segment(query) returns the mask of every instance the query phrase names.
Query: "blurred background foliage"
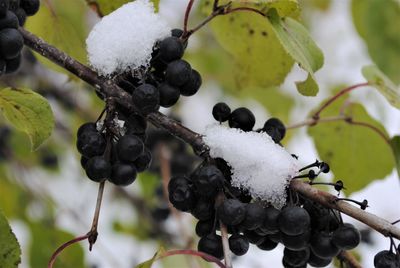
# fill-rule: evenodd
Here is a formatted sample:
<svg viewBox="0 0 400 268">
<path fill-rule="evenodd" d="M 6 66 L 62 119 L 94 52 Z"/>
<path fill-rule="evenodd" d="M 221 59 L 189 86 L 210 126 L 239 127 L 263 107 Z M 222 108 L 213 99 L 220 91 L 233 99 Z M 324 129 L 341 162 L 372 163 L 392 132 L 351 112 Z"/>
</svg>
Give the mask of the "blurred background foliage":
<svg viewBox="0 0 400 268">
<path fill-rule="evenodd" d="M 55 128 L 50 138 L 32 153 L 28 137 L 8 123 L 4 116 L 0 117 L 0 247 L 4 248 L 4 242 L 19 249 L 13 236 L 2 238 L 8 227 L 5 216 L 21 237 L 22 253 L 22 267 L 45 267 L 53 251 L 65 241 L 82 234 L 89 228 L 96 196 L 96 185 L 84 177 L 75 148 L 77 128 L 84 122 L 96 120 L 104 105 L 89 86 L 25 47 L 23 65 L 17 73 L 0 77 L 0 87 L 29 88 L 45 97 L 50 103 L 55 119 Z M 216 100 L 233 99 L 236 105 L 246 105 L 255 101 L 271 116 L 278 117 L 286 124 L 293 123 L 293 115 L 304 97 L 281 86 L 290 72 L 299 69 L 294 57 L 284 48 L 269 21 L 253 13 L 238 13 L 216 19 L 197 34 L 184 57 L 202 74 L 204 81 L 214 81 L 220 89 L 219 93 L 209 92 Z M 100 225 L 99 251 L 91 257 L 85 243 L 78 244 L 66 250 L 58 260 L 55 267 L 106 267 L 96 262 L 96 255 L 111 259 L 108 263 L 120 263 L 113 247 L 119 248 L 130 245 L 130 240 L 151 250 L 138 253 L 137 258 L 123 261 L 132 267 L 144 260 L 143 255 L 150 257 L 152 248 L 195 248 L 194 221 L 170 210 L 163 191 L 167 179 L 160 174 L 161 162 L 167 158 L 172 174 L 190 173 L 199 160 L 185 144 L 162 131 L 151 129 L 147 141 L 153 152 L 154 160 L 150 171 L 139 177 L 136 183 L 127 188 L 108 186 L 104 210 L 101 214 Z M 365 129 L 338 121 L 308 128 L 308 132 L 315 145 L 319 158 L 331 164 L 333 172 L 332 177 L 337 177 L 345 182 L 347 195 L 362 189 L 373 181 L 383 178 L 392 172 L 399 154 L 398 142 L 392 142 L 392 148 L 376 135 Z M 85 38 L 98 18 L 94 11 L 106 15 L 129 0 L 43 0 L 39 13 L 27 20 L 26 29 L 86 64 Z M 350 5 L 354 26 L 366 46 L 371 59 L 378 67 L 397 87 L 400 82 L 400 37 L 398 29 L 400 22 L 400 4 L 394 0 L 351 0 Z M 307 27 L 316 22 L 309 20 L 310 14 L 329 12 L 332 0 L 275 0 L 270 1 L 252 1 L 254 7 L 264 10 L 276 8 L 280 17 L 291 17 Z M 383 124 L 371 116 L 361 103 L 353 99 L 346 109 L 355 119 L 367 122 L 389 135 Z M 171 257 L 160 262 L 163 267 L 212 267 L 203 261 L 184 257 Z M 210 10 L 210 1 L 200 1 L 190 19 L 191 26 L 204 19 Z M 325 111 L 323 116 L 335 116 L 347 100 L 343 99 Z M 321 98 L 313 105 L 314 109 L 340 85 L 329 85 L 330 90 L 325 87 Z M 179 119 L 182 115 L 179 107 L 165 112 Z M 283 144 L 290 144 L 298 132 L 291 130 Z M 119 240 L 104 241 L 102 231 L 107 238 L 113 235 L 126 240 L 119 245 Z M 0 259 L 0 267 L 14 267 L 7 260 Z M 163 0 L 153 2 L 162 8 Z M 171 157 L 162 152 L 167 147 Z M 12 259 L 15 263 L 19 257 L 17 253 Z"/>
</svg>

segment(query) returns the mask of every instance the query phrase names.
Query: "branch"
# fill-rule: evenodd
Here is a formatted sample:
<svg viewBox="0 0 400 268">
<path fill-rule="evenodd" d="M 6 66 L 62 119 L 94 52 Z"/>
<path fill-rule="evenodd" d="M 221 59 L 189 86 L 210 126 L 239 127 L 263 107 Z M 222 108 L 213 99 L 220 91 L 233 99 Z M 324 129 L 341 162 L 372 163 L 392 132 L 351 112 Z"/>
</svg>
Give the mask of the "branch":
<svg viewBox="0 0 400 268">
<path fill-rule="evenodd" d="M 396 238 L 396 239 L 400 239 L 400 229 L 396 227 L 387 221 L 346 202 L 347 201 L 341 201 L 335 196 L 323 191 L 317 189 L 306 183 L 299 180 L 292 180 L 290 186 L 294 190 L 299 193 L 311 200 L 312 200 L 329 208 L 335 209 L 369 226 L 382 234 L 387 237 L 392 236 Z"/>
<path fill-rule="evenodd" d="M 114 81 L 104 78 L 99 77 L 94 71 L 70 57 L 65 53 L 50 45 L 41 39 L 21 28 L 18 28 L 25 40 L 26 45 L 57 64 L 66 69 L 88 83 L 95 87 L 98 91 L 106 96 L 113 97 L 121 105 L 128 109 L 134 110 L 134 108 L 130 101 L 131 96 L 116 85 Z M 308 184 L 298 180 L 292 180 L 290 187 L 301 194 L 327 207 L 335 209 L 351 217 L 360 221 L 386 236 L 391 236 L 400 240 L 400 229 L 396 227 L 389 222 L 372 214 L 358 208 L 343 201 L 337 201 L 337 197 L 314 188 Z M 165 129 L 173 135 L 180 138 L 187 143 L 190 144 L 196 153 L 201 156 L 206 156 L 208 152 L 208 147 L 204 142 L 201 135 L 192 131 L 173 120 L 158 112 L 149 115 L 147 119 L 157 127 Z"/>
<path fill-rule="evenodd" d="M 321 112 L 325 109 L 340 97 L 349 92 L 353 90 L 362 87 L 367 86 L 370 84 L 367 82 L 363 83 L 361 83 L 345 88 L 341 90 L 336 94 L 332 97 L 326 102 L 313 114 L 312 118 L 317 119 L 319 118 Z"/>
</svg>

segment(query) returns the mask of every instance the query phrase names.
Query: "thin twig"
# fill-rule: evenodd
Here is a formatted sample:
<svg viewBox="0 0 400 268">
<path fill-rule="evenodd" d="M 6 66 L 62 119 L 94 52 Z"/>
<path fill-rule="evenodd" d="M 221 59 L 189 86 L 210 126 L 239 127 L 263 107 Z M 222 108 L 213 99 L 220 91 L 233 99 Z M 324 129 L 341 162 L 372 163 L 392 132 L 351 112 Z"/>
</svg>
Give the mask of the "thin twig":
<svg viewBox="0 0 400 268">
<path fill-rule="evenodd" d="M 78 242 L 88 239 L 90 234 L 86 234 L 86 235 L 75 238 L 61 245 L 52 255 L 50 259 L 47 267 L 49 268 L 53 268 L 53 266 L 57 258 L 62 251 L 66 248 Z"/>
<path fill-rule="evenodd" d="M 188 29 L 188 21 L 191 10 L 194 3 L 194 0 L 190 0 L 187 6 L 185 13 L 184 19 L 183 36 L 186 36 Z"/>
<path fill-rule="evenodd" d="M 97 198 L 95 211 L 92 223 L 92 226 L 88 234 L 89 235 L 88 239 L 89 243 L 89 250 L 91 251 L 93 246 L 97 239 L 98 233 L 97 229 L 98 227 L 99 218 L 104 190 L 105 185 L 105 181 L 104 181 L 99 184 L 99 186 Z"/>
<path fill-rule="evenodd" d="M 345 88 L 341 90 L 327 101 L 313 114 L 312 118 L 317 119 L 319 118 L 321 112 L 334 102 L 336 100 L 340 97 L 349 92 L 353 90 L 362 87 L 367 86 L 370 84 L 367 82 L 363 83 L 361 83 L 353 85 L 349 87 Z"/>
<path fill-rule="evenodd" d="M 220 227 L 222 239 L 222 243 L 224 255 L 224 259 L 226 268 L 232 268 L 232 262 L 231 253 L 229 248 L 228 235 L 227 226 L 225 225 L 220 221 Z"/>
<path fill-rule="evenodd" d="M 319 123 L 323 123 L 339 121 L 345 120 L 349 117 L 342 115 L 338 115 L 340 116 L 336 116 L 321 118 L 317 119 L 311 118 L 308 119 L 303 122 L 302 122 L 287 126 L 286 129 L 294 129 L 306 126 L 314 126 L 318 124 Z"/>
<path fill-rule="evenodd" d="M 390 138 L 381 130 L 375 126 L 372 125 L 368 123 L 359 121 L 355 121 L 351 118 L 348 118 L 350 119 L 344 121 L 348 123 L 349 124 L 358 126 L 362 126 L 368 128 L 376 133 L 390 146 L 391 146 Z"/>
</svg>

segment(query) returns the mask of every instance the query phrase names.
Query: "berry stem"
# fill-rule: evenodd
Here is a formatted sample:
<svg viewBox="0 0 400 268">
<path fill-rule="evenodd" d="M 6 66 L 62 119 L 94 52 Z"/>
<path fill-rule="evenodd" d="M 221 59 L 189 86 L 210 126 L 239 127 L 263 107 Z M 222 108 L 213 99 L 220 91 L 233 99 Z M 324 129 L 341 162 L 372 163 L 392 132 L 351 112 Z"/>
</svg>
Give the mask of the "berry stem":
<svg viewBox="0 0 400 268">
<path fill-rule="evenodd" d="M 190 0 L 188 3 L 185 13 L 184 19 L 183 36 L 187 36 L 186 35 L 188 31 L 188 23 L 189 17 L 192 7 L 194 3 L 194 0 Z"/>
<path fill-rule="evenodd" d="M 228 237 L 228 233 L 227 228 L 220 220 L 220 227 L 222 239 L 222 243 L 224 255 L 224 259 L 226 268 L 233 268 L 232 263 L 231 253 L 229 248 Z"/>
<path fill-rule="evenodd" d="M 49 268 L 53 268 L 53 266 L 57 258 L 62 252 L 63 250 L 72 245 L 78 242 L 88 239 L 90 235 L 90 233 L 86 234 L 87 235 L 77 237 L 63 244 L 59 247 L 56 250 L 52 255 L 50 259 L 47 267 Z"/>
<path fill-rule="evenodd" d="M 88 234 L 89 248 L 90 252 L 91 251 L 93 246 L 97 239 L 98 233 L 97 229 L 98 227 L 99 218 L 101 207 L 102 200 L 105 186 L 105 181 L 104 181 L 99 184 L 99 185 L 97 198 L 95 211 L 92 223 L 92 226 Z"/>
<path fill-rule="evenodd" d="M 373 131 L 377 133 L 390 147 L 390 138 L 381 130 L 375 126 L 372 125 L 368 123 L 359 121 L 354 121 L 351 117 L 344 121 L 351 125 L 362 126 L 368 128 Z"/>
<path fill-rule="evenodd" d="M 306 126 L 314 126 L 318 124 L 319 123 L 324 123 L 340 121 L 348 119 L 348 116 L 342 115 L 338 115 L 340 116 L 336 116 L 321 118 L 316 119 L 312 118 L 307 119 L 306 121 L 291 125 L 287 126 L 286 129 L 294 129 Z"/>
<path fill-rule="evenodd" d="M 340 97 L 349 92 L 355 89 L 362 87 L 368 86 L 370 84 L 367 82 L 363 82 L 365 83 L 359 83 L 343 89 L 333 96 L 327 101 L 313 114 L 312 118 L 318 120 L 320 116 L 320 113 L 330 105 L 336 100 Z"/>
</svg>

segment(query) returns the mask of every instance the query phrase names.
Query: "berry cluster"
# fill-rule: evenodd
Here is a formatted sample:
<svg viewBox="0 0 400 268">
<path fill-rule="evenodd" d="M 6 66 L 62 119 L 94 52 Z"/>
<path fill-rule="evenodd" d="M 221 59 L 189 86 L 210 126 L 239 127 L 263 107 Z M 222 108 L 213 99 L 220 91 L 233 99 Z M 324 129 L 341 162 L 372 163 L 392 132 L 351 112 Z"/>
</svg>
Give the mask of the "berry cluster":
<svg viewBox="0 0 400 268">
<path fill-rule="evenodd" d="M 40 2 L 39 0 L 0 0 L 0 76 L 5 73 L 10 73 L 14 72 L 19 68 L 21 60 L 21 51 L 23 47 L 24 41 L 22 36 L 18 30 L 18 27 L 24 25 L 27 16 L 32 16 L 39 10 Z"/>
<path fill-rule="evenodd" d="M 77 135 L 77 149 L 82 154 L 81 163 L 88 177 L 95 182 L 101 182 L 107 179 L 116 185 L 123 186 L 127 186 L 135 181 L 137 173 L 146 170 L 150 165 L 152 158 L 151 152 L 144 146 L 145 133 L 147 124 L 144 118 L 137 114 L 133 113 L 124 120 L 124 127 L 121 129 L 118 125 L 105 121 L 102 127 L 98 127 L 97 123 L 85 123 L 79 129 Z"/>
<path fill-rule="evenodd" d="M 192 69 L 190 64 L 182 59 L 186 45 L 185 41 L 180 38 L 183 32 L 178 29 L 173 29 L 170 36 L 160 41 L 154 47 L 150 67 L 143 70 L 144 73 L 139 75 L 127 76 L 119 82 L 119 86 L 132 95 L 133 104 L 145 115 L 158 110 L 160 106 L 165 107 L 170 107 L 177 103 L 180 96 L 193 96 L 199 89 L 202 82 L 201 76 L 196 70 Z"/>
<path fill-rule="evenodd" d="M 181 211 L 189 212 L 199 220 L 196 226 L 196 233 L 200 238 L 198 245 L 198 250 L 219 258 L 223 258 L 222 238 L 217 232 L 220 222 L 226 226 L 229 234 L 229 248 L 237 256 L 243 255 L 248 251 L 250 242 L 262 250 L 273 250 L 280 242 L 285 246 L 283 262 L 284 267 L 306 267 L 307 263 L 315 267 L 323 267 L 328 265 L 341 251 L 353 249 L 360 243 L 361 237 L 359 232 L 353 225 L 343 222 L 338 212 L 321 206 L 307 199 L 288 189 L 287 205 L 280 210 L 263 201 L 254 199 L 243 189 L 237 188 L 231 185 L 231 169 L 223 159 L 210 159 L 198 167 L 190 176 L 180 175 L 172 177 L 168 186 L 169 199 L 173 206 Z M 220 122 L 228 121 L 230 127 L 238 128 L 244 131 L 252 131 L 255 124 L 255 118 L 251 111 L 243 107 L 233 111 L 224 103 L 219 103 L 214 106 L 212 113 L 215 119 Z M 285 127 L 279 119 L 271 118 L 265 123 L 263 128 L 258 130 L 268 133 L 275 142 L 279 143 L 284 136 L 286 131 Z M 307 172 L 306 177 L 312 177 L 312 183 L 318 174 L 329 172 L 329 166 L 325 163 L 318 161 L 301 170 L 317 167 L 319 171 Z M 333 184 L 339 190 L 343 189 L 343 184 Z"/>
<path fill-rule="evenodd" d="M 236 109 L 232 111 L 226 103 L 221 102 L 214 105 L 212 112 L 214 119 L 221 123 L 227 121 L 228 121 L 229 127 L 233 128 L 237 128 L 247 132 L 252 131 L 256 121 L 253 113 L 249 109 L 242 107 Z M 272 138 L 275 143 L 279 143 L 285 136 L 286 132 L 286 129 L 284 125 L 279 119 L 275 118 L 271 118 L 265 122 L 264 127 L 255 131 L 260 132 L 264 132 L 268 134 Z"/>
</svg>

